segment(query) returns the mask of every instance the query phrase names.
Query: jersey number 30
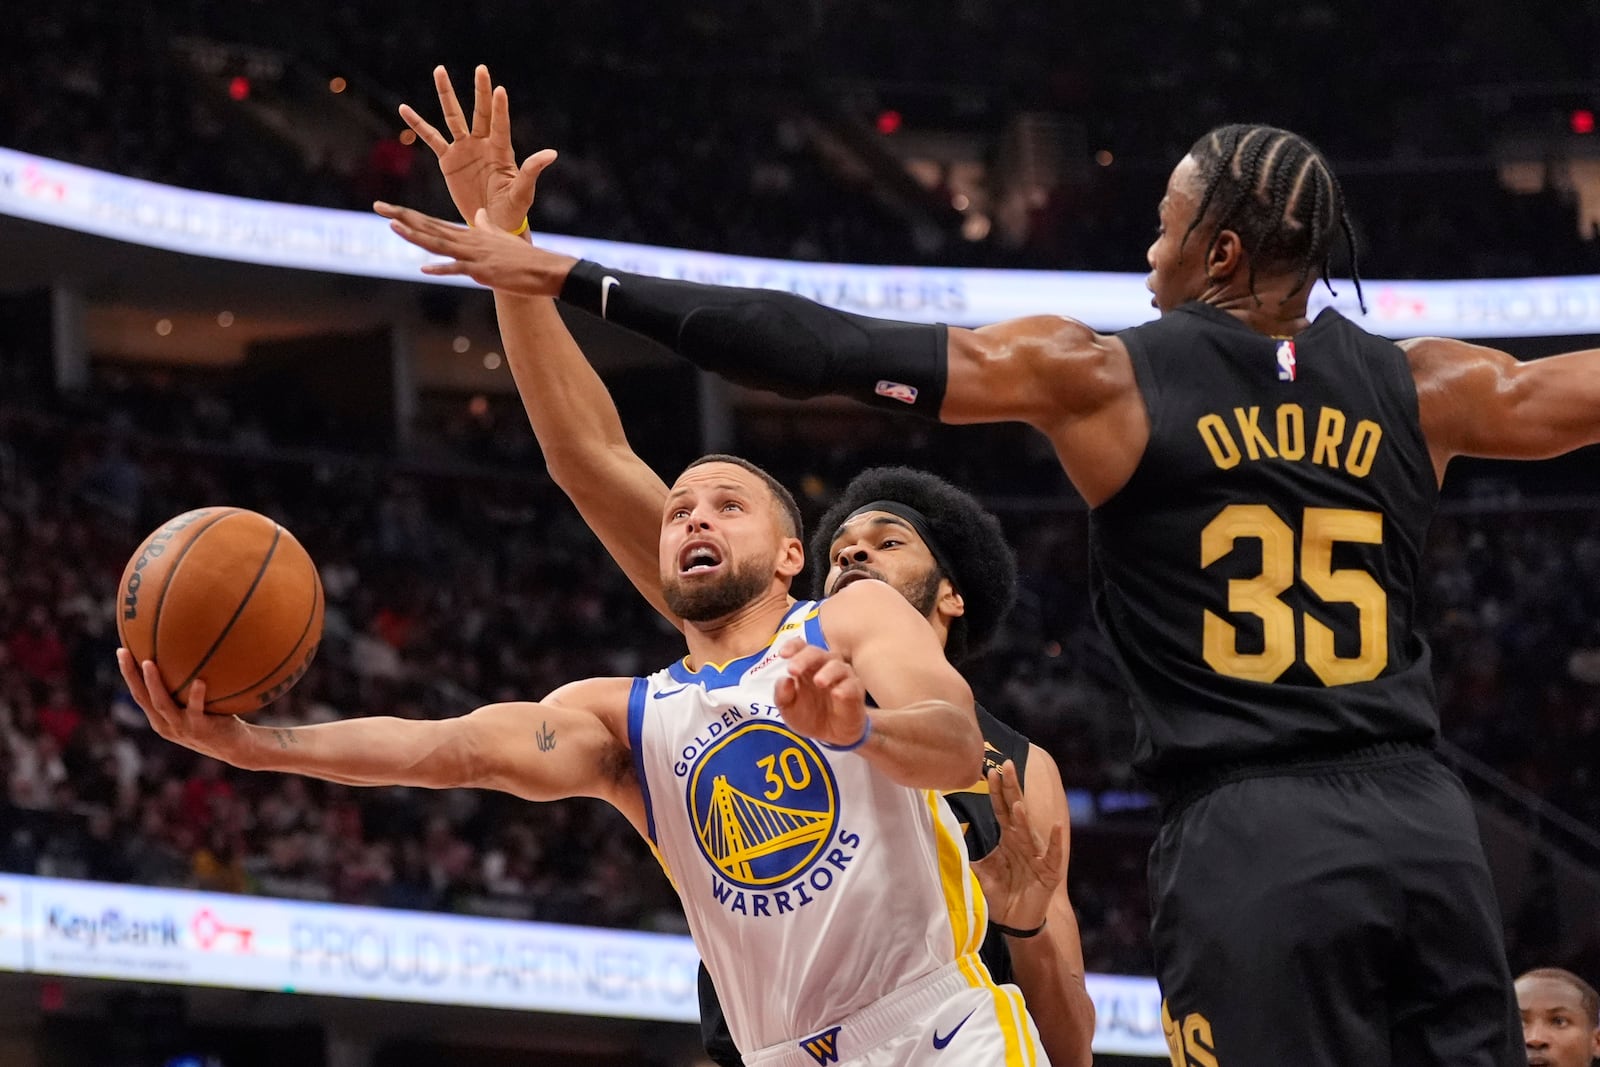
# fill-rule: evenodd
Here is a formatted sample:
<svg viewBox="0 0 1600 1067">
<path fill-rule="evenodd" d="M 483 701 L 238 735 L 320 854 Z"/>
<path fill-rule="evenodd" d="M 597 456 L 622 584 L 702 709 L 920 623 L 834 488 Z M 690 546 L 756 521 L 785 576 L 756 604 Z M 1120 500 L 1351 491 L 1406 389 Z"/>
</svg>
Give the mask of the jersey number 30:
<svg viewBox="0 0 1600 1067">
<path fill-rule="evenodd" d="M 1273 510 L 1263 505 L 1232 505 L 1222 510 L 1202 531 L 1201 566 L 1208 567 L 1233 551 L 1236 542 L 1245 538 L 1260 541 L 1262 558 L 1261 573 L 1249 578 L 1229 580 L 1228 608 L 1231 613 L 1254 615 L 1262 621 L 1263 645 L 1260 652 L 1240 652 L 1237 627 L 1209 610 L 1204 613 L 1203 656 L 1207 664 L 1222 675 L 1266 683 L 1274 682 L 1298 660 L 1296 611 L 1280 597 L 1296 581 L 1296 533 Z M 1375 679 L 1388 664 L 1388 614 L 1386 593 L 1370 573 L 1356 569 L 1332 569 L 1333 544 L 1340 542 L 1377 545 L 1383 541 L 1383 516 L 1378 512 L 1308 507 L 1304 513 L 1299 552 L 1300 581 L 1323 602 L 1353 604 L 1359 617 L 1359 652 L 1351 658 L 1336 654 L 1334 630 L 1308 613 L 1303 618 L 1303 662 L 1328 687 Z"/>
</svg>

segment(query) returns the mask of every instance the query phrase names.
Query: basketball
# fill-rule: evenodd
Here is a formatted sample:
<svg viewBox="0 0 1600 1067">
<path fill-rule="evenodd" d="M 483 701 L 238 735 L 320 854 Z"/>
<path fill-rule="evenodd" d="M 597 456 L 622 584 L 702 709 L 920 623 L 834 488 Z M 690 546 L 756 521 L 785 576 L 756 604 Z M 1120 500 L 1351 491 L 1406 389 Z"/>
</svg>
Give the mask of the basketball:
<svg viewBox="0 0 1600 1067">
<path fill-rule="evenodd" d="M 186 512 L 166 522 L 146 538 L 129 561 L 120 580 L 116 615 L 120 640 L 137 661 L 154 660 L 169 691 L 181 705 L 193 680 L 205 679 L 208 712 L 234 714 L 257 711 L 284 694 L 301 678 L 315 656 L 323 630 L 324 600 L 319 574 L 310 556 L 290 532 L 260 513 L 233 507 L 209 507 Z"/>
</svg>

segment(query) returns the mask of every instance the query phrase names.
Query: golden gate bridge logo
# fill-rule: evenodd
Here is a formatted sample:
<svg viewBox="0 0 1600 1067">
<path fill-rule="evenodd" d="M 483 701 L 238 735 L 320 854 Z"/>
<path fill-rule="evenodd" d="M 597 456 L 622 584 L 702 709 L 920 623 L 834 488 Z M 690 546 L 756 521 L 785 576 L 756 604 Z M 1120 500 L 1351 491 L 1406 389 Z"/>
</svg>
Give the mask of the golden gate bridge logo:
<svg viewBox="0 0 1600 1067">
<path fill-rule="evenodd" d="M 815 861 L 832 835 L 838 817 L 837 788 L 830 766 L 810 743 L 775 723 L 755 722 L 737 730 L 703 753 L 689 778 L 686 797 L 702 854 L 731 882 L 750 888 L 769 886 L 795 878 Z"/>
</svg>

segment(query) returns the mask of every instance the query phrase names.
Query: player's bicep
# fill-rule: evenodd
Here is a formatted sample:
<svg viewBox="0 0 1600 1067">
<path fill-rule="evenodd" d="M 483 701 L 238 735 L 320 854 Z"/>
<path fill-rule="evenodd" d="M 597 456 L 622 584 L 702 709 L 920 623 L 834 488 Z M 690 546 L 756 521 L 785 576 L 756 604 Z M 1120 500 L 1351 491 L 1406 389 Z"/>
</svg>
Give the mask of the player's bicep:
<svg viewBox="0 0 1600 1067">
<path fill-rule="evenodd" d="M 1058 316 L 1034 316 L 971 330 L 951 328 L 948 332 L 947 383 L 940 419 L 950 423 L 1020 421 L 1050 432 L 1065 418 L 1095 410 L 1114 392 L 1118 380 L 1132 377 L 1125 352 L 1082 323 Z"/>
<path fill-rule="evenodd" d="M 616 802 L 633 778 L 630 754 L 599 714 L 589 706 L 563 704 L 556 698 L 540 702 L 513 702 L 485 705 L 464 718 L 462 725 L 475 769 L 474 782 L 537 802 L 584 795 Z"/>
<path fill-rule="evenodd" d="M 839 643 L 866 690 L 881 707 L 898 707 L 936 699 L 970 709 L 973 703 L 971 691 L 963 677 L 951 666 L 930 624 L 898 593 L 881 581 L 856 582 L 823 604 L 823 631 L 840 638 Z"/>
<path fill-rule="evenodd" d="M 1420 418 L 1425 435 L 1436 456 L 1461 455 L 1509 459 L 1548 458 L 1600 440 L 1600 350 L 1590 350 L 1523 362 L 1500 350 L 1447 339 L 1427 338 L 1403 342 L 1417 387 Z"/>
</svg>

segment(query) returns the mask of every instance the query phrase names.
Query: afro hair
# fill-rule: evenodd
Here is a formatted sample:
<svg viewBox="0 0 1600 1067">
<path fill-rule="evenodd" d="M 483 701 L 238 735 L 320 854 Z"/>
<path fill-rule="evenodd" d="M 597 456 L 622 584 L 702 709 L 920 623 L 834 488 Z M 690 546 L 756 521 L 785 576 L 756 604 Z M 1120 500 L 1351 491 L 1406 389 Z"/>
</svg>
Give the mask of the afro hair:
<svg viewBox="0 0 1600 1067">
<path fill-rule="evenodd" d="M 830 546 L 838 529 L 857 508 L 882 499 L 912 507 L 926 517 L 930 531 L 953 572 L 945 575 L 964 599 L 965 613 L 951 624 L 946 654 L 955 662 L 983 650 L 995 637 L 1016 596 L 1017 564 L 999 521 L 970 494 L 932 473 L 905 467 L 879 467 L 865 470 L 850 482 L 814 529 L 808 553 L 814 572 L 814 595 L 822 597 L 829 569 Z"/>
</svg>

